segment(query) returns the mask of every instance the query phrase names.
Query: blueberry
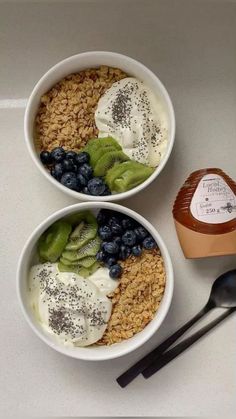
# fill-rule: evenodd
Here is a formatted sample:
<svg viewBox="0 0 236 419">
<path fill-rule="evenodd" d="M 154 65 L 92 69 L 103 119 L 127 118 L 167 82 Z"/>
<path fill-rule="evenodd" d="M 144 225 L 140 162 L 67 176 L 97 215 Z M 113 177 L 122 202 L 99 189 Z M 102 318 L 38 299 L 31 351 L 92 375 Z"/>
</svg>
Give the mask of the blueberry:
<svg viewBox="0 0 236 419">
<path fill-rule="evenodd" d="M 121 245 L 120 248 L 119 255 L 119 259 L 121 260 L 125 260 L 129 257 L 131 253 L 131 249 L 128 247 L 124 245 Z"/>
<path fill-rule="evenodd" d="M 104 209 L 100 210 L 97 216 L 97 221 L 100 226 L 105 224 L 107 220 L 107 215 L 106 210 L 102 210 Z"/>
<path fill-rule="evenodd" d="M 105 252 L 104 248 L 105 246 L 108 242 L 107 241 L 103 241 L 101 245 L 101 249 Z M 106 254 L 106 256 L 107 256 L 107 255 Z"/>
<path fill-rule="evenodd" d="M 116 223 L 116 224 L 120 222 L 120 220 L 118 216 L 114 215 L 113 215 L 109 217 L 108 224 L 110 225 L 114 223 Z"/>
<path fill-rule="evenodd" d="M 132 229 L 133 228 L 135 224 L 134 220 L 128 217 L 124 218 L 123 218 L 121 222 L 122 226 L 124 230 Z"/>
<path fill-rule="evenodd" d="M 109 226 L 105 225 L 105 226 L 100 227 L 98 231 L 99 233 L 100 238 L 103 240 L 109 240 L 113 237 L 112 236 L 111 230 Z"/>
<path fill-rule="evenodd" d="M 142 242 L 145 238 L 146 237 L 148 236 L 148 232 L 147 231 L 144 227 L 140 226 L 138 226 L 134 231 L 136 235 L 138 241 Z"/>
<path fill-rule="evenodd" d="M 47 151 L 42 151 L 40 154 L 40 158 L 41 162 L 45 165 L 50 165 L 52 162 L 51 153 Z"/>
<path fill-rule="evenodd" d="M 77 153 L 73 151 L 67 151 L 66 154 L 66 159 L 69 159 L 73 161 L 77 161 L 76 160 Z"/>
<path fill-rule="evenodd" d="M 86 185 L 87 187 L 87 181 L 84 176 L 83 176 L 79 174 L 77 174 L 77 177 L 78 187 L 81 191 Z M 89 192 L 87 188 L 87 192 L 89 195 Z"/>
<path fill-rule="evenodd" d="M 113 240 L 113 242 L 117 244 L 118 246 L 122 246 L 121 245 L 122 242 L 121 237 L 117 236 L 119 237 L 115 237 Z"/>
<path fill-rule="evenodd" d="M 90 195 L 90 193 L 87 186 L 86 186 L 82 189 L 82 193 L 89 195 Z"/>
<path fill-rule="evenodd" d="M 114 214 L 117 214 L 114 211 L 107 209 L 104 208 L 100 210 L 97 216 L 97 220 L 99 225 L 102 225 L 109 224 L 109 220 L 112 218 Z"/>
<path fill-rule="evenodd" d="M 103 193 L 100 195 L 103 196 L 111 195 L 111 192 L 108 186 L 106 185 L 105 184 L 105 189 Z"/>
<path fill-rule="evenodd" d="M 101 250 L 96 254 L 96 257 L 97 261 L 102 262 L 104 262 L 106 258 L 106 257 L 105 253 Z"/>
<path fill-rule="evenodd" d="M 58 179 L 57 178 L 54 167 L 52 167 L 50 171 L 52 178 L 53 176 L 56 180 L 60 180 Z"/>
<path fill-rule="evenodd" d="M 60 180 L 64 172 L 63 166 L 62 163 L 56 163 L 54 167 L 54 177 L 58 180 Z"/>
<path fill-rule="evenodd" d="M 108 216 L 108 221 L 112 219 L 112 220 L 116 220 L 117 221 L 121 219 L 121 214 L 119 212 L 112 210 L 107 210 Z"/>
<path fill-rule="evenodd" d="M 148 250 L 151 250 L 157 247 L 157 243 L 155 241 L 152 236 L 149 236 L 145 238 L 143 242 L 143 247 Z"/>
<path fill-rule="evenodd" d="M 88 179 L 88 180 L 92 178 L 93 174 L 93 170 L 91 166 L 90 166 L 87 163 L 83 164 L 83 165 L 79 167 L 78 172 L 78 173 L 82 175 L 87 179 Z"/>
<path fill-rule="evenodd" d="M 135 232 L 131 230 L 127 230 L 122 236 L 122 240 L 125 245 L 130 246 L 134 246 L 136 242 L 136 236 Z"/>
<path fill-rule="evenodd" d="M 79 186 L 81 186 L 81 188 L 87 186 L 87 182 L 86 178 L 82 175 L 81 174 L 77 174 L 77 178 Z"/>
<path fill-rule="evenodd" d="M 105 189 L 105 185 L 102 179 L 97 177 L 94 177 L 88 181 L 88 189 L 91 195 L 97 196 L 101 195 L 104 191 Z"/>
<path fill-rule="evenodd" d="M 53 149 L 51 153 L 52 160 L 57 163 L 61 162 L 64 158 L 66 154 L 63 148 L 61 147 L 57 147 Z"/>
<path fill-rule="evenodd" d="M 113 221 L 109 221 L 109 225 L 111 229 L 113 235 L 120 235 L 124 232 L 123 231 L 122 227 L 119 222 Z"/>
<path fill-rule="evenodd" d="M 117 254 L 119 251 L 119 247 L 116 243 L 112 242 L 107 242 L 104 246 L 104 251 L 109 254 Z"/>
<path fill-rule="evenodd" d="M 65 172 L 66 171 L 71 172 L 75 172 L 77 171 L 77 167 L 73 161 L 74 160 L 69 159 L 66 157 L 62 162 L 62 164 Z"/>
<path fill-rule="evenodd" d="M 112 266 L 111 267 L 109 271 L 109 274 L 112 279 L 116 279 L 120 278 L 120 277 L 122 273 L 122 269 L 120 265 L 118 264 L 116 264 Z"/>
<path fill-rule="evenodd" d="M 77 180 L 76 174 L 72 172 L 66 172 L 68 173 L 64 173 L 61 178 L 61 184 L 73 190 L 77 190 L 78 185 Z"/>
<path fill-rule="evenodd" d="M 75 160 L 76 161 L 78 165 L 83 165 L 85 163 L 89 163 L 90 159 L 90 157 L 88 153 L 86 152 L 82 152 L 78 154 L 77 153 Z"/>
<path fill-rule="evenodd" d="M 135 245 L 137 246 L 133 246 L 131 250 L 133 255 L 137 257 L 141 255 L 142 251 L 142 249 L 140 245 Z"/>
<path fill-rule="evenodd" d="M 114 265 L 115 265 L 117 261 L 115 257 L 114 256 L 110 256 L 106 258 L 105 263 L 109 268 Z"/>
</svg>

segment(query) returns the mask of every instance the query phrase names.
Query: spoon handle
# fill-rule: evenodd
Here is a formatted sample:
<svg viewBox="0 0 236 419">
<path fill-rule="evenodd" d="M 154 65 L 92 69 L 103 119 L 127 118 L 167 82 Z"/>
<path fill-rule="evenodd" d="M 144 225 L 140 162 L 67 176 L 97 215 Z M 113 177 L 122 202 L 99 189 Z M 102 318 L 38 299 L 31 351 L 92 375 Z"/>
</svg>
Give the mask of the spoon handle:
<svg viewBox="0 0 236 419">
<path fill-rule="evenodd" d="M 145 378 L 151 377 L 154 373 L 158 371 L 167 364 L 184 351 L 189 347 L 212 329 L 226 318 L 232 314 L 235 309 L 227 310 L 220 316 L 205 326 L 188 338 L 178 344 L 173 348 L 164 353 L 161 357 L 157 359 L 145 369 L 142 373 Z"/>
<path fill-rule="evenodd" d="M 173 334 L 164 341 L 152 351 L 150 352 L 120 376 L 116 379 L 119 385 L 124 388 L 138 376 L 142 371 L 165 351 L 191 327 L 199 320 L 209 311 L 214 307 L 211 304 L 207 303 L 205 307 L 196 315 Z"/>
</svg>

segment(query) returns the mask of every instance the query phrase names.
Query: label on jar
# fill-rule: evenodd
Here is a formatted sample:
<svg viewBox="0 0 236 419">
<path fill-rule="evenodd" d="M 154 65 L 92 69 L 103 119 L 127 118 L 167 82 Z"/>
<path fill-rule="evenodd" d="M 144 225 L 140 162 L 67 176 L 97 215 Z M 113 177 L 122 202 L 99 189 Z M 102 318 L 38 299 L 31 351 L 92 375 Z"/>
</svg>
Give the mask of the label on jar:
<svg viewBox="0 0 236 419">
<path fill-rule="evenodd" d="M 227 222 L 234 219 L 236 216 L 236 196 L 229 186 L 222 177 L 216 174 L 207 174 L 201 179 L 193 196 L 191 201 L 190 210 L 194 218 L 202 222 L 214 224 L 218 224 Z"/>
</svg>

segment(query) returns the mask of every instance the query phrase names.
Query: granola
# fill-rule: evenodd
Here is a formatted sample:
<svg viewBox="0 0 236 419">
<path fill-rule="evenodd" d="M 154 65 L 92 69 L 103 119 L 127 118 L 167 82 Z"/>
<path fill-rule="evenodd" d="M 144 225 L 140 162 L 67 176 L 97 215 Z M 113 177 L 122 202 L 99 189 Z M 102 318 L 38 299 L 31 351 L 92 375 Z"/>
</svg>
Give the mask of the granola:
<svg viewBox="0 0 236 419">
<path fill-rule="evenodd" d="M 120 342 L 131 337 L 144 329 L 147 324 L 153 319 L 163 297 L 165 287 L 166 277 L 163 259 L 158 249 L 149 251 L 145 249 L 139 258 L 133 256 L 122 262 L 123 272 L 119 285 L 112 294 L 107 297 L 111 298 L 113 306 L 112 313 L 106 330 L 101 340 L 96 344 L 103 345 L 109 345 Z"/>
<path fill-rule="evenodd" d="M 77 73 L 69 75 L 60 81 L 46 93 L 42 96 L 35 122 L 35 139 L 36 147 L 39 151 L 44 150 L 50 151 L 56 147 L 62 147 L 67 150 L 71 150 L 78 151 L 85 146 L 88 140 L 98 136 L 98 130 L 95 123 L 94 114 L 99 100 L 106 90 L 115 82 L 127 77 L 126 73 L 119 69 L 102 65 L 98 68 L 84 70 Z"/>
</svg>

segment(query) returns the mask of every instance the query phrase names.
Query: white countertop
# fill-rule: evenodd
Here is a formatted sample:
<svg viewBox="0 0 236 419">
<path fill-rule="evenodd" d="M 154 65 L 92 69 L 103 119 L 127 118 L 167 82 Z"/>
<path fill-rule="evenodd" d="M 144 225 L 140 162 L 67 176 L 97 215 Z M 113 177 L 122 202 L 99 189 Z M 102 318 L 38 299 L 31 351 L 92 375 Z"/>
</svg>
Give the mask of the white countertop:
<svg viewBox="0 0 236 419">
<path fill-rule="evenodd" d="M 176 237 L 171 214 L 172 204 L 179 188 L 189 173 L 199 168 L 217 166 L 236 180 L 235 150 L 236 146 L 236 4 L 231 2 L 181 0 L 101 1 L 70 2 L 0 4 L 0 112 L 1 200 L 1 285 L 0 323 L 1 327 L 0 352 L 0 412 L 2 416 L 16 412 L 20 415 L 59 416 L 219 416 L 233 415 L 236 410 L 236 335 L 235 331 L 236 319 L 234 315 L 185 353 L 147 381 L 140 377 L 124 390 L 116 384 L 115 378 L 205 305 L 212 282 L 219 274 L 236 266 L 235 256 L 192 261 L 184 259 Z M 157 180 L 147 190 L 135 197 L 121 203 L 138 211 L 155 225 L 168 246 L 175 270 L 175 288 L 173 302 L 167 318 L 158 333 L 140 349 L 129 355 L 113 361 L 96 363 L 68 359 L 48 347 L 35 336 L 26 323 L 18 306 L 15 289 L 15 275 L 17 260 L 24 242 L 37 224 L 54 211 L 76 201 L 63 195 L 44 179 L 32 162 L 24 143 L 23 127 L 24 103 L 35 83 L 48 68 L 63 58 L 82 51 L 96 49 L 117 51 L 131 56 L 141 61 L 153 70 L 165 84 L 173 100 L 177 122 L 176 144 L 168 164 Z"/>
</svg>

